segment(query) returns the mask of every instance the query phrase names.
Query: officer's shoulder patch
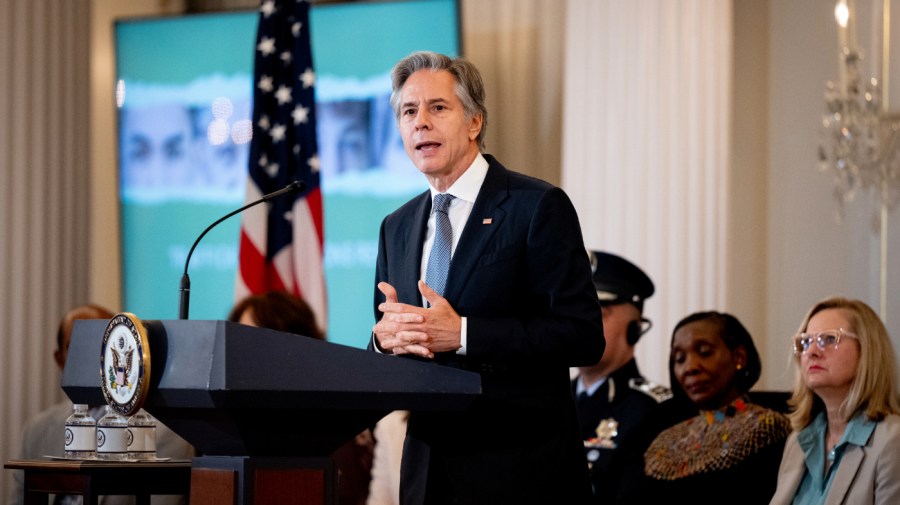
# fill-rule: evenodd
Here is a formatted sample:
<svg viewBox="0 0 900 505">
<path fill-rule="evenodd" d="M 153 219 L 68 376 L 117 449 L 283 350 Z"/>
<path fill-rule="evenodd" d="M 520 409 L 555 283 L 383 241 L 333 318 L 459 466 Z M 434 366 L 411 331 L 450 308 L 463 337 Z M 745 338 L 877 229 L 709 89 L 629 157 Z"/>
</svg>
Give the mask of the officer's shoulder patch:
<svg viewBox="0 0 900 505">
<path fill-rule="evenodd" d="M 664 386 L 642 378 L 633 378 L 629 380 L 629 388 L 639 391 L 654 399 L 657 403 L 661 403 L 673 397 L 671 390 Z"/>
</svg>

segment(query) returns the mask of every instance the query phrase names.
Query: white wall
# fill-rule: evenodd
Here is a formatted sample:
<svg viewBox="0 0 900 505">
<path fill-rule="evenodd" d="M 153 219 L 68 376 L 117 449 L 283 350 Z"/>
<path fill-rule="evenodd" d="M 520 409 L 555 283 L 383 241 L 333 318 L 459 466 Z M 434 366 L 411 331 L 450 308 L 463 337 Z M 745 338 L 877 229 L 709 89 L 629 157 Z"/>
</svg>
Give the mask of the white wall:
<svg viewBox="0 0 900 505">
<path fill-rule="evenodd" d="M 730 255 L 727 270 L 728 291 L 725 310 L 738 317 L 754 337 L 761 354 L 767 346 L 766 333 L 766 229 L 768 200 L 766 186 L 768 110 L 766 106 L 769 95 L 768 85 L 768 28 L 769 10 L 767 1 L 733 1 L 733 45 L 732 114 L 730 184 L 728 191 Z M 768 389 L 772 368 L 766 361 L 763 367 L 763 374 L 758 387 Z"/>
<path fill-rule="evenodd" d="M 763 358 L 770 371 L 766 384 L 772 387 L 788 387 L 792 378 L 785 372 L 788 359 L 788 340 L 797 328 L 807 310 L 817 301 L 829 295 L 838 294 L 861 299 L 877 310 L 879 306 L 879 242 L 870 225 L 873 198 L 866 194 L 849 206 L 844 223 L 838 226 L 833 218 L 835 210 L 830 176 L 817 170 L 818 130 L 824 108 L 823 94 L 826 81 L 838 79 L 837 32 L 833 16 L 834 1 L 829 0 L 770 0 L 769 73 L 767 195 L 768 204 L 766 289 L 758 295 L 765 298 L 767 319 L 766 329 L 768 342 Z M 900 253 L 900 215 L 894 213 L 890 220 L 888 313 L 886 320 L 896 348 L 900 339 Z M 860 22 L 860 40 L 867 40 L 870 29 Z M 891 73 L 900 75 L 898 68 Z"/>
</svg>

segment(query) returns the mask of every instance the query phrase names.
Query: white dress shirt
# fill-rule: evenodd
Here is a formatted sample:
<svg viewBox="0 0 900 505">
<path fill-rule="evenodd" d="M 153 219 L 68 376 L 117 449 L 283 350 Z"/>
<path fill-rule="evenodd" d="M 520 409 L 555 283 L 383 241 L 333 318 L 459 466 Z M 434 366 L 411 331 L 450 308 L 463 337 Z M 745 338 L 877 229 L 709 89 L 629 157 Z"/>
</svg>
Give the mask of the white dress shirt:
<svg viewBox="0 0 900 505">
<path fill-rule="evenodd" d="M 460 237 L 488 171 L 488 161 L 479 153 L 465 172 L 447 189 L 446 193 L 456 197 L 451 201 L 448 211 L 448 216 L 451 224 L 452 230 L 451 261 Z M 420 278 L 425 280 L 428 261 L 435 237 L 435 219 L 433 209 L 427 223 L 426 237 L 424 242 Z M 461 347 L 456 354 L 465 354 L 467 334 L 467 324 L 466 317 L 461 317 Z M 430 188 L 433 203 L 434 196 L 440 193 L 434 188 Z M 423 297 L 422 303 L 424 307 L 426 303 Z"/>
</svg>

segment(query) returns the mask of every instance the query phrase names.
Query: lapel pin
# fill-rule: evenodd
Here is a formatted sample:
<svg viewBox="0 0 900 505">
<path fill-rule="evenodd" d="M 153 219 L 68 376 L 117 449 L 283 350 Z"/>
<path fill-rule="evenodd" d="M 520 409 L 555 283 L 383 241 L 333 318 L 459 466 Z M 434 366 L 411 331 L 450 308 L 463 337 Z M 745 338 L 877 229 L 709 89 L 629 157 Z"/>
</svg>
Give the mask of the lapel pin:
<svg viewBox="0 0 900 505">
<path fill-rule="evenodd" d="M 487 225 L 492 224 L 492 218 L 484 218 L 482 222 L 483 225 Z"/>
</svg>

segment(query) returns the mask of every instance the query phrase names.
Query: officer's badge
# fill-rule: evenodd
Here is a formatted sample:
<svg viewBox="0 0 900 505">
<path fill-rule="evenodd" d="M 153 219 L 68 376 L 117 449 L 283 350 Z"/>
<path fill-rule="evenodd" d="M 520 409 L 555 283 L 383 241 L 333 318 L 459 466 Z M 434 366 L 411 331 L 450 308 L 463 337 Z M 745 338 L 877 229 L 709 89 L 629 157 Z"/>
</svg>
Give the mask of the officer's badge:
<svg viewBox="0 0 900 505">
<path fill-rule="evenodd" d="M 618 422 L 612 418 L 608 418 L 600 421 L 595 431 L 596 437 L 584 441 L 585 448 L 592 448 L 615 449 L 617 445 L 614 439 L 618 434 Z"/>
<path fill-rule="evenodd" d="M 600 447 L 613 449 L 617 446 L 613 439 L 618 435 L 618 422 L 612 418 L 610 418 L 601 420 L 596 430 L 597 438 Z"/>
</svg>

